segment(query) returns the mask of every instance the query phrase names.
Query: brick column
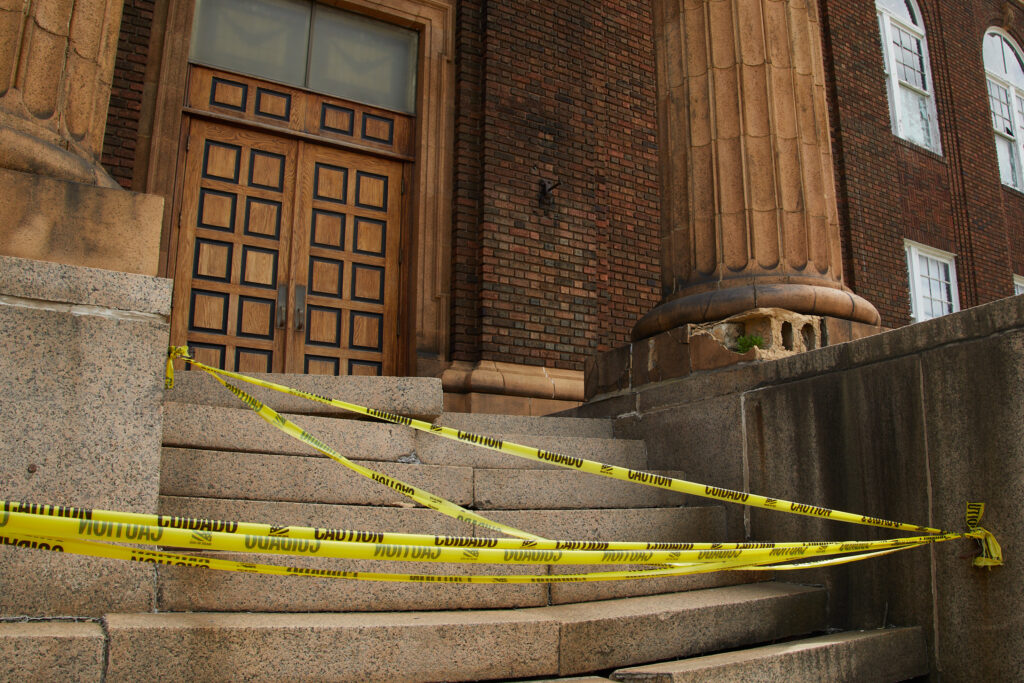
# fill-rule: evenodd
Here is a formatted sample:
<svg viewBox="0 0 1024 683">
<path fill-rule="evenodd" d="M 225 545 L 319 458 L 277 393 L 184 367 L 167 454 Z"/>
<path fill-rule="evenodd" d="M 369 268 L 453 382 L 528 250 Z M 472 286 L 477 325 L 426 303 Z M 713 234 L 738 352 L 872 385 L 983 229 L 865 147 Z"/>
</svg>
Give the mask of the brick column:
<svg viewBox="0 0 1024 683">
<path fill-rule="evenodd" d="M 872 305 L 844 287 L 820 36 L 816 3 L 808 0 L 653 0 L 658 87 L 660 171 L 662 184 L 662 302 L 635 325 L 632 338 L 639 340 L 683 324 L 717 320 L 754 308 L 769 307 L 877 324 L 880 316 Z"/>
<path fill-rule="evenodd" d="M 13 170 L 83 183 L 113 187 L 118 186 L 99 164 L 123 0 L 0 0 L 0 167 Z"/>
</svg>

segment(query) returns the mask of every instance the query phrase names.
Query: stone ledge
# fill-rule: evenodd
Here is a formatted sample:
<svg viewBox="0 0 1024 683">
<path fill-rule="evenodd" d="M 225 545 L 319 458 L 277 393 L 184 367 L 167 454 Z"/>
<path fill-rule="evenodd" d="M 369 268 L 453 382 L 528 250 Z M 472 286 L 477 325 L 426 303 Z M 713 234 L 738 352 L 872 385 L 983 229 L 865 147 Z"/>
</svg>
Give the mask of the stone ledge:
<svg viewBox="0 0 1024 683">
<path fill-rule="evenodd" d="M 165 317 L 170 315 L 172 280 L 144 275 L 0 255 L 0 296 L 9 296 L 33 301 L 92 306 L 116 310 L 153 314 Z"/>
<path fill-rule="evenodd" d="M 5 219 L 0 226 L 0 249 L 4 255 L 153 276 L 157 275 L 164 201 L 161 197 L 48 178 L 0 168 L 0 180 L 5 190 L 0 196 L 0 213 Z"/>
</svg>

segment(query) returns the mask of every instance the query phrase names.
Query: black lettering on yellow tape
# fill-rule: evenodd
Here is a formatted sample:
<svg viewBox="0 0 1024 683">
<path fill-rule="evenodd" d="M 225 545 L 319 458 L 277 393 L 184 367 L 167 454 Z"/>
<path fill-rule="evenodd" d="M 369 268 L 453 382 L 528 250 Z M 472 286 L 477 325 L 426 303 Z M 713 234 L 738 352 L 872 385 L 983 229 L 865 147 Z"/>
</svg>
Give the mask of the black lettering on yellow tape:
<svg viewBox="0 0 1024 683">
<path fill-rule="evenodd" d="M 3 505 L 4 512 L 11 512 L 40 515 L 55 517 L 85 520 L 90 520 L 93 516 L 93 511 L 89 509 L 66 506 L 26 503 L 14 501 L 5 501 Z"/>
<path fill-rule="evenodd" d="M 160 529 L 151 526 L 102 521 L 83 520 L 79 524 L 78 534 L 99 538 L 141 542 L 145 541 L 152 542 L 160 541 L 164 532 Z"/>
<path fill-rule="evenodd" d="M 705 486 L 705 494 L 712 497 L 724 500 L 730 500 L 744 503 L 750 498 L 750 494 L 732 490 L 710 486 Z"/>
<path fill-rule="evenodd" d="M 167 528 L 200 531 L 234 533 L 238 527 L 238 522 L 230 522 L 214 520 L 171 516 L 157 515 L 157 526 Z"/>
<path fill-rule="evenodd" d="M 249 550 L 277 551 L 281 553 L 298 554 L 315 554 L 319 552 L 322 544 L 318 540 L 283 538 L 245 535 L 245 548 Z"/>
<path fill-rule="evenodd" d="M 64 548 L 58 544 L 51 544 L 44 541 L 35 541 L 24 539 L 17 539 L 4 536 L 0 536 L 0 545 L 5 545 L 23 548 L 27 548 L 63 552 Z"/>
<path fill-rule="evenodd" d="M 407 546 L 387 544 L 376 544 L 374 551 L 374 557 L 377 558 L 397 560 L 422 560 L 429 561 L 436 560 L 441 554 L 442 550 L 423 546 Z"/>
<path fill-rule="evenodd" d="M 582 468 L 584 460 L 578 457 L 568 456 L 544 450 L 537 450 L 537 458 L 543 461 L 551 462 L 556 464 L 560 464 L 577 469 Z"/>
</svg>

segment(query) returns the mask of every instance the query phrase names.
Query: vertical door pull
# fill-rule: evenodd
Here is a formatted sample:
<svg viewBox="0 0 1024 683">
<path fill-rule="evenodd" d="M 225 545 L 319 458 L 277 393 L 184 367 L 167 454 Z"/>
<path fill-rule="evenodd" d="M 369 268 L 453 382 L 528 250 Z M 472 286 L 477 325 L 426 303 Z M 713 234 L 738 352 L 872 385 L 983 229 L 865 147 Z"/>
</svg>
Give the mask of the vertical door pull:
<svg viewBox="0 0 1024 683">
<path fill-rule="evenodd" d="M 286 327 L 287 307 L 287 284 L 283 284 L 278 287 L 276 307 L 276 329 L 283 329 Z"/>
<path fill-rule="evenodd" d="M 302 285 L 295 285 L 295 329 L 298 331 L 303 331 L 305 326 L 305 311 L 306 287 Z"/>
</svg>

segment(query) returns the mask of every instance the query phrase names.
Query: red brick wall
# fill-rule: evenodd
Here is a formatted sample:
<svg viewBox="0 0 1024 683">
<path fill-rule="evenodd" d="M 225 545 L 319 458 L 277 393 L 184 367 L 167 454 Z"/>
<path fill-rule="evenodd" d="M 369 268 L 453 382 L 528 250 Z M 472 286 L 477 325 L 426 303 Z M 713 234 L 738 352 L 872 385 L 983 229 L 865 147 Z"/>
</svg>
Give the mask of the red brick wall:
<svg viewBox="0 0 1024 683">
<path fill-rule="evenodd" d="M 149 50 L 151 28 L 155 0 L 125 0 L 112 85 L 112 89 L 103 149 L 102 162 L 107 171 L 126 188 L 131 187 L 138 133 L 144 79 Z"/>
<path fill-rule="evenodd" d="M 458 102 L 453 281 L 453 360 L 483 359 L 578 369 L 591 353 L 625 343 L 634 321 L 657 304 L 659 280 L 657 179 L 656 174 L 654 66 L 649 9 L 646 4 L 617 0 L 581 3 L 570 0 L 467 0 L 459 4 Z M 558 181 L 548 203 L 540 201 L 540 180 Z"/>
<path fill-rule="evenodd" d="M 827 72 L 830 76 L 830 105 L 847 283 L 877 306 L 886 325 L 895 326 L 909 323 L 909 295 L 902 239 L 906 238 L 956 253 L 961 305 L 966 307 L 1003 297 L 1013 292 L 1008 245 L 1023 243 L 1021 217 L 1024 213 L 1024 196 L 1002 187 L 999 178 L 981 55 L 981 40 L 987 27 L 1001 24 L 1002 0 L 981 0 L 971 3 L 948 0 L 919 0 L 927 35 L 942 147 L 941 156 L 896 138 L 891 129 L 874 2 L 853 3 L 846 0 L 819 0 L 822 13 Z M 1024 254 L 1018 246 L 1013 258 L 1019 263 Z M 1018 28 L 1024 26 L 1024 13 L 1018 13 Z"/>
</svg>

